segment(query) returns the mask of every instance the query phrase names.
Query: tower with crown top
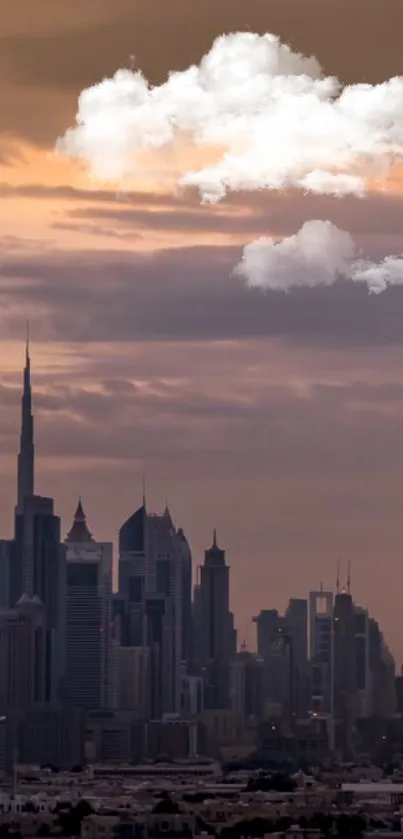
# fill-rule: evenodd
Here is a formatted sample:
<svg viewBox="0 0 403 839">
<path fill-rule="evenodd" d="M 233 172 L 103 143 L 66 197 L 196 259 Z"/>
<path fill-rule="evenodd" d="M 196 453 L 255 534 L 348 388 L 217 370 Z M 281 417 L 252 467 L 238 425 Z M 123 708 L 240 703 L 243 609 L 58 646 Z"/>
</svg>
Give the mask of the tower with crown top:
<svg viewBox="0 0 403 839">
<path fill-rule="evenodd" d="M 72 524 L 65 539 L 66 553 L 66 657 L 65 698 L 68 705 L 92 710 L 113 708 L 116 703 L 116 683 L 112 611 L 113 547 L 111 543 L 96 542 L 89 530 L 82 502 L 79 497 Z"/>
<path fill-rule="evenodd" d="M 224 709 L 229 707 L 229 666 L 234 653 L 234 634 L 232 614 L 230 610 L 230 569 L 226 562 L 225 551 L 218 546 L 216 530 L 214 530 L 212 546 L 205 553 L 204 563 L 200 570 L 200 581 L 198 595 L 198 609 L 196 634 L 198 645 L 197 657 L 199 666 L 205 675 L 207 682 L 206 703 L 210 708 Z"/>
</svg>

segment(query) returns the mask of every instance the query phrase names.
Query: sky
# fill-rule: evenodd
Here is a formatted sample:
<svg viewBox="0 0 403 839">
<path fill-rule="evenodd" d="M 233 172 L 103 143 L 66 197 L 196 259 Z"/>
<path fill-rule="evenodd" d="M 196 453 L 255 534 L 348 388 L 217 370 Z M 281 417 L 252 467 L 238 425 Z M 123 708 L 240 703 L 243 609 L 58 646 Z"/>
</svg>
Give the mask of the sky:
<svg viewBox="0 0 403 839">
<path fill-rule="evenodd" d="M 273 32 L 299 52 L 316 56 L 326 74 L 339 76 L 343 83 L 378 82 L 403 73 L 401 0 L 202 0 L 86 0 L 61 4 L 51 0 L 15 0 L 0 9 L 0 398 L 0 534 L 10 536 L 16 492 L 16 461 L 26 318 L 30 320 L 37 458 L 36 491 L 53 497 L 66 534 L 80 493 L 94 538 L 114 542 L 121 523 L 141 502 L 143 473 L 150 511 L 161 512 L 167 499 L 175 523 L 186 530 L 196 569 L 211 541 L 214 526 L 231 568 L 232 601 L 240 638 L 253 648 L 252 616 L 265 608 L 285 608 L 289 596 L 302 597 L 318 586 L 333 587 L 339 558 L 343 577 L 351 560 L 353 597 L 377 618 L 399 663 L 403 660 L 401 604 L 403 566 L 403 289 L 393 288 L 378 297 L 342 281 L 331 288 L 297 289 L 286 295 L 248 289 L 229 275 L 245 244 L 260 235 L 280 237 L 294 233 L 309 218 L 324 218 L 349 231 L 372 259 L 403 252 L 403 182 L 398 171 L 366 199 L 305 196 L 298 192 L 233 194 L 218 205 L 201 205 L 195 190 L 176 196 L 171 189 L 180 154 L 194 161 L 196 152 L 187 146 L 144 162 L 144 172 L 124 195 L 93 181 L 82 166 L 54 155 L 55 141 L 73 124 L 80 90 L 135 62 L 154 85 L 164 81 L 168 72 L 199 62 L 217 35 L 233 31 Z"/>
</svg>

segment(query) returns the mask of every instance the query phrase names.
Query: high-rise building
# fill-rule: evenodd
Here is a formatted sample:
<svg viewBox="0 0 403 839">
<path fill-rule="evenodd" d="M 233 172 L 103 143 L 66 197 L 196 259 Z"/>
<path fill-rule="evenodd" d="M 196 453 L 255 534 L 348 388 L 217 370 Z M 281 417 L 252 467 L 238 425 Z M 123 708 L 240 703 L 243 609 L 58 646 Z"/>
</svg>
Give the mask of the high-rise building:
<svg viewBox="0 0 403 839">
<path fill-rule="evenodd" d="M 259 656 L 264 659 L 268 657 L 274 637 L 276 636 L 281 625 L 281 619 L 277 610 L 275 609 L 266 609 L 260 611 L 259 615 L 254 617 L 252 621 L 256 624 L 257 640 L 257 651 Z"/>
<path fill-rule="evenodd" d="M 355 607 L 355 624 L 354 631 L 355 661 L 355 676 L 357 695 L 357 715 L 361 718 L 372 716 L 372 684 L 370 668 L 369 629 L 369 616 L 367 610 L 360 607 Z"/>
<path fill-rule="evenodd" d="M 204 672 L 206 681 L 205 704 L 206 708 L 227 709 L 230 703 L 229 665 L 234 653 L 234 631 L 232 614 L 230 610 L 229 574 L 230 570 L 226 562 L 225 552 L 217 544 L 216 531 L 214 531 L 212 546 L 205 553 L 204 563 L 200 570 L 200 582 L 197 597 L 198 602 L 196 635 L 198 644 L 197 657 L 198 663 Z"/>
<path fill-rule="evenodd" d="M 34 494 L 34 426 L 32 409 L 31 370 L 28 335 L 27 337 L 21 415 L 20 448 L 18 458 L 18 482 L 14 538 L 9 544 L 8 595 L 8 606 L 13 607 L 24 594 L 32 600 L 36 595 L 44 605 L 46 617 L 46 701 L 56 701 L 59 696 L 63 675 L 64 657 L 64 589 L 65 577 L 64 550 L 60 543 L 60 519 L 54 515 L 53 499 Z"/>
<path fill-rule="evenodd" d="M 359 713 L 356 662 L 356 608 L 349 590 L 343 590 L 336 594 L 334 605 L 333 618 L 333 716 L 335 730 L 335 745 L 338 752 L 344 760 L 350 760 L 353 754 L 355 723 Z"/>
<path fill-rule="evenodd" d="M 261 720 L 263 713 L 263 673 L 264 664 L 263 659 L 246 651 L 240 651 L 230 663 L 230 701 L 231 709 L 245 719 Z"/>
<path fill-rule="evenodd" d="M 45 702 L 47 689 L 46 680 L 47 638 L 47 623 L 44 605 L 37 596 L 30 598 L 24 594 L 13 609 L 0 609 L 0 707 L 4 710 L 9 708 L 15 710 L 26 709 Z"/>
<path fill-rule="evenodd" d="M 182 637 L 183 627 L 182 609 L 183 605 L 183 595 L 182 591 L 184 551 L 183 538 L 177 534 L 168 507 L 163 516 L 147 514 L 146 547 L 146 575 L 145 582 L 148 643 L 158 643 L 160 660 L 160 688 L 163 713 L 180 713 L 181 705 L 182 659 L 184 646 Z"/>
<path fill-rule="evenodd" d="M 309 650 L 311 681 L 311 707 L 313 711 L 328 714 L 332 714 L 333 664 L 333 605 L 334 597 L 332 592 L 321 589 L 309 593 Z"/>
<path fill-rule="evenodd" d="M 118 709 L 133 711 L 146 718 L 150 717 L 150 649 L 146 647 L 119 646 L 117 650 L 117 672 L 118 694 Z"/>
<path fill-rule="evenodd" d="M 372 696 L 372 716 L 381 719 L 386 719 L 391 717 L 395 713 L 396 701 L 395 662 L 386 644 L 381 631 L 377 622 L 374 618 L 369 617 L 369 663 L 371 680 Z"/>
<path fill-rule="evenodd" d="M 8 606 L 14 606 L 24 592 L 24 567 L 25 563 L 24 551 L 21 542 L 22 517 L 26 500 L 32 499 L 34 492 L 34 423 L 32 409 L 31 368 L 28 329 L 25 353 L 25 365 L 23 373 L 23 390 L 21 400 L 21 414 L 20 437 L 17 471 L 17 500 L 15 508 L 14 531 L 14 540 L 10 545 L 10 550 L 8 592 Z"/>
<path fill-rule="evenodd" d="M 189 544 L 182 528 L 178 528 L 177 533 L 177 538 L 178 550 L 181 554 L 182 580 L 181 586 L 182 594 L 182 628 L 181 632 L 182 642 L 182 662 L 186 662 L 186 669 L 189 670 L 194 654 L 194 638 L 193 625 L 192 602 L 192 556 Z"/>
<path fill-rule="evenodd" d="M 121 645 L 135 647 L 148 647 L 150 651 L 150 707 L 152 716 L 158 717 L 163 713 L 179 713 L 181 706 L 181 685 L 184 656 L 190 655 L 191 645 L 190 639 L 184 640 L 185 627 L 191 629 L 191 613 L 189 593 L 191 589 L 191 556 L 189 547 L 183 531 L 176 531 L 168 507 L 162 516 L 148 513 L 144 497 L 142 506 L 126 520 L 119 531 L 119 594 L 114 603 L 115 613 L 119 627 L 118 633 Z"/>
<path fill-rule="evenodd" d="M 17 561 L 10 575 L 13 579 L 14 596 L 25 594 L 29 597 L 38 596 L 45 606 L 47 626 L 46 689 L 46 701 L 54 701 L 58 699 L 64 674 L 64 653 L 65 551 L 60 542 L 60 518 L 54 515 L 53 506 L 53 499 L 34 495 L 24 498 L 23 509 L 16 514 L 16 532 L 11 555 L 11 562 Z M 17 569 L 20 576 L 14 575 Z"/>
<path fill-rule="evenodd" d="M 290 658 L 290 663 L 292 670 L 290 674 L 291 685 L 290 690 L 291 713 L 295 716 L 306 717 L 309 704 L 308 652 L 308 603 L 306 599 L 290 598 L 284 618 L 290 642 L 292 646 L 292 654 Z"/>
<path fill-rule="evenodd" d="M 142 647 L 145 643 L 145 564 L 146 560 L 145 551 L 146 516 L 145 497 L 143 503 L 124 523 L 120 529 L 119 534 L 118 596 L 114 598 L 114 617 L 116 628 L 116 635 L 120 644 L 132 647 Z"/>
<path fill-rule="evenodd" d="M 99 543 L 94 540 L 88 528 L 82 504 L 79 499 L 72 526 L 66 538 L 66 634 L 65 699 L 70 706 L 94 710 L 113 708 L 116 701 L 116 680 L 112 615 L 112 594 L 113 548 L 112 543 Z"/>
<path fill-rule="evenodd" d="M 336 718 L 345 720 L 353 721 L 357 714 L 357 692 L 355 646 L 356 616 L 355 606 L 350 593 L 344 590 L 336 594 L 334 606 L 333 619 L 334 661 L 334 712 Z"/>
<path fill-rule="evenodd" d="M 17 507 L 16 512 L 22 513 L 25 499 L 32 497 L 34 493 L 34 424 L 32 410 L 31 377 L 29 345 L 29 336 L 27 331 L 25 366 L 23 376 L 23 391 L 21 405 L 21 416 L 20 447 L 18 457 Z"/>
<path fill-rule="evenodd" d="M 257 651 L 263 662 L 263 686 L 264 708 L 265 715 L 272 715 L 289 717 L 292 712 L 293 704 L 293 691 L 294 659 L 292 638 L 287 628 L 284 617 L 280 615 L 276 609 L 264 609 L 253 619 L 257 628 Z"/>
<path fill-rule="evenodd" d="M 10 569 L 12 550 L 12 540 L 1 539 L 0 542 L 0 608 L 6 608 L 12 605 L 10 602 Z"/>
</svg>

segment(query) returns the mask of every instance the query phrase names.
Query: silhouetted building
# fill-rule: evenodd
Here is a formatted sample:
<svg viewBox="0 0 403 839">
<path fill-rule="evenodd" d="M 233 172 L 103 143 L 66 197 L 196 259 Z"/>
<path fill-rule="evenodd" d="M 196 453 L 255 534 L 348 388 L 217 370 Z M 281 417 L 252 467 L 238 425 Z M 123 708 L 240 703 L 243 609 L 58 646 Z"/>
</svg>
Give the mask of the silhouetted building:
<svg viewBox="0 0 403 839">
<path fill-rule="evenodd" d="M 206 683 L 205 698 L 205 706 L 211 708 L 224 709 L 229 707 L 229 665 L 234 653 L 233 619 L 229 607 L 229 567 L 226 563 L 225 551 L 219 548 L 214 530 L 213 546 L 205 552 L 204 564 L 200 569 L 200 586 L 198 594 L 198 608 L 196 633 L 198 645 L 197 660 L 204 673 Z"/>
<path fill-rule="evenodd" d="M 139 647 L 119 646 L 116 651 L 117 655 L 118 708 L 125 710 L 135 711 L 141 716 L 148 718 L 150 714 L 150 647 L 143 646 Z"/>
<path fill-rule="evenodd" d="M 231 662 L 230 667 L 230 699 L 231 709 L 237 714 L 241 715 L 245 721 L 250 720 L 258 720 L 262 718 L 264 709 L 263 694 L 264 663 L 262 658 L 245 651 L 240 651 Z"/>
<path fill-rule="evenodd" d="M 355 641 L 356 617 L 354 604 L 350 593 L 343 591 L 336 594 L 333 615 L 333 635 L 334 651 L 333 656 L 334 668 L 333 683 L 334 689 L 333 710 L 336 727 L 336 747 L 344 759 L 350 759 L 352 755 L 354 726 L 358 713 L 358 697 L 356 675 L 356 654 Z"/>
<path fill-rule="evenodd" d="M 332 710 L 333 668 L 333 603 L 334 599 L 333 592 L 320 590 L 309 593 L 309 642 L 311 709 L 315 712 L 331 714 Z"/>
<path fill-rule="evenodd" d="M 292 665 L 293 671 L 290 675 L 291 681 L 291 713 L 297 716 L 306 717 L 310 701 L 309 690 L 308 661 L 308 603 L 306 599 L 291 598 L 285 613 L 285 624 L 289 634 L 292 645 Z"/>
<path fill-rule="evenodd" d="M 10 601 L 10 567 L 12 552 L 12 547 L 13 543 L 12 540 L 1 539 L 0 542 L 0 608 L 6 608 L 12 605 Z"/>
<path fill-rule="evenodd" d="M 46 701 L 46 653 L 47 629 L 45 607 L 38 597 L 30 598 L 24 594 L 13 609 L 0 609 L 0 709 L 18 709 L 29 708 Z"/>
<path fill-rule="evenodd" d="M 178 548 L 181 555 L 182 577 L 181 585 L 182 593 L 182 627 L 181 631 L 182 641 L 182 652 L 181 657 L 183 662 L 186 662 L 186 669 L 188 670 L 194 655 L 194 640 L 192 606 L 192 557 L 190 547 L 182 528 L 179 528 L 177 532 L 178 542 Z"/>
<path fill-rule="evenodd" d="M 66 538 L 67 559 L 66 612 L 66 663 L 65 698 L 69 705 L 90 709 L 101 709 L 114 708 L 116 701 L 116 677 L 112 620 L 112 581 L 113 547 L 111 543 L 96 543 L 88 529 L 82 504 L 79 499 L 72 526 Z"/>
<path fill-rule="evenodd" d="M 264 715 L 270 717 L 272 713 L 289 718 L 294 704 L 294 680 L 295 676 L 294 655 L 292 637 L 287 627 L 285 619 L 276 609 L 270 610 L 262 610 L 254 620 L 257 626 L 257 640 L 258 654 L 263 660 L 263 681 Z"/>
<path fill-rule="evenodd" d="M 17 557 L 22 569 L 22 592 L 31 597 L 37 595 L 45 606 L 47 630 L 46 677 L 46 701 L 55 701 L 59 698 L 64 672 L 65 579 L 65 550 L 60 541 L 60 520 L 53 512 L 53 499 L 34 495 L 24 500 L 23 510 L 16 517 L 15 555 L 10 558 Z"/>
</svg>

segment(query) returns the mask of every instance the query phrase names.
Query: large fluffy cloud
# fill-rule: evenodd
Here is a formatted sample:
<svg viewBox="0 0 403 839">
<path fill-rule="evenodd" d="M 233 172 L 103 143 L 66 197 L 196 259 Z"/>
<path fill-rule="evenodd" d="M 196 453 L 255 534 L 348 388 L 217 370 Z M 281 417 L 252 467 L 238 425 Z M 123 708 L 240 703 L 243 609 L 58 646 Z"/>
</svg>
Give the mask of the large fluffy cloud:
<svg viewBox="0 0 403 839">
<path fill-rule="evenodd" d="M 139 171 L 139 155 L 145 149 L 162 149 L 172 146 L 177 138 L 184 135 L 206 151 L 214 162 L 195 171 L 187 171 L 185 157 L 179 182 L 198 187 L 204 200 L 217 201 L 229 190 L 252 189 L 278 189 L 292 185 L 307 191 L 339 195 L 364 193 L 368 176 L 383 176 L 394 160 L 403 158 L 403 78 L 397 77 L 377 85 L 357 84 L 343 88 L 336 78 L 323 76 L 318 61 L 295 53 L 275 36 L 243 32 L 218 37 L 199 65 L 171 74 L 165 83 L 152 87 L 140 71 L 123 70 L 82 92 L 79 99 L 76 123 L 58 142 L 59 152 L 86 160 L 96 178 L 123 183 Z"/>
<path fill-rule="evenodd" d="M 249 287 L 287 291 L 296 286 L 312 287 L 319 285 L 332 285 L 338 277 L 343 276 L 359 283 L 365 283 L 371 293 L 380 293 L 390 285 L 403 285 L 403 256 L 388 256 L 378 263 L 364 258 L 359 252 L 353 239 L 348 232 L 341 230 L 329 221 L 311 220 L 303 225 L 297 233 L 277 241 L 271 237 L 262 237 L 245 246 L 242 258 L 234 270 L 234 275 L 243 278 Z"/>
</svg>

